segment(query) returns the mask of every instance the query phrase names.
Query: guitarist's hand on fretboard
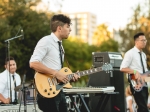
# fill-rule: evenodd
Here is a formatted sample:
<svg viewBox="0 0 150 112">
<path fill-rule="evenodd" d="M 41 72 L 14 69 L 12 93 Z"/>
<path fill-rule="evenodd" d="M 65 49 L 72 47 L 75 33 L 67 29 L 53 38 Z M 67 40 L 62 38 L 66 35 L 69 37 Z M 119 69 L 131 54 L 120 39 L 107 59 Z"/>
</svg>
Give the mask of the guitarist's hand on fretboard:
<svg viewBox="0 0 150 112">
<path fill-rule="evenodd" d="M 67 83 L 69 82 L 69 80 L 67 76 L 68 75 L 65 75 L 62 73 L 58 71 L 55 75 L 56 77 L 60 82 Z"/>
</svg>

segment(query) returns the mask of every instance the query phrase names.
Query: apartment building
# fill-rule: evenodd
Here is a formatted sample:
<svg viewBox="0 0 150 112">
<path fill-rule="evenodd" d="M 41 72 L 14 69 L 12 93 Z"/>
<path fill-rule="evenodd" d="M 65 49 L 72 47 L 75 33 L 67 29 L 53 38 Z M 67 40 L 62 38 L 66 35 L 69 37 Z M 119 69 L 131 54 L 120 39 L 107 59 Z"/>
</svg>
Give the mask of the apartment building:
<svg viewBox="0 0 150 112">
<path fill-rule="evenodd" d="M 92 36 L 96 28 L 97 24 L 97 19 L 96 15 L 93 14 L 89 12 L 81 12 L 77 13 L 73 13 L 67 14 L 71 19 L 72 20 L 72 24 L 71 26 L 72 30 L 70 35 L 72 36 L 76 36 L 77 37 L 82 38 L 83 41 L 88 43 L 91 44 L 92 44 Z"/>
</svg>

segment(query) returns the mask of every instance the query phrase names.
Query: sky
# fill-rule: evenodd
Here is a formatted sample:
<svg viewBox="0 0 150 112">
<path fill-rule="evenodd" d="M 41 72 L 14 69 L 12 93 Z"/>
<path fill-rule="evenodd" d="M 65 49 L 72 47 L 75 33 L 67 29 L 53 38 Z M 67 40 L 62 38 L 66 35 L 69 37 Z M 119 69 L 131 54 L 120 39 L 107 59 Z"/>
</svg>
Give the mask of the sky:
<svg viewBox="0 0 150 112">
<path fill-rule="evenodd" d="M 44 3 L 50 2 L 49 10 L 56 12 L 56 10 L 57 12 L 60 8 L 62 12 L 70 13 L 77 12 L 90 12 L 96 15 L 97 17 L 97 25 L 104 23 L 105 23 L 111 28 L 117 29 L 125 27 L 125 26 L 128 22 L 130 17 L 132 16 L 133 12 L 133 8 L 135 8 L 139 2 L 140 3 L 141 3 L 146 0 L 62 0 L 43 0 Z M 59 1 L 62 5 L 61 9 L 58 4 Z"/>
</svg>

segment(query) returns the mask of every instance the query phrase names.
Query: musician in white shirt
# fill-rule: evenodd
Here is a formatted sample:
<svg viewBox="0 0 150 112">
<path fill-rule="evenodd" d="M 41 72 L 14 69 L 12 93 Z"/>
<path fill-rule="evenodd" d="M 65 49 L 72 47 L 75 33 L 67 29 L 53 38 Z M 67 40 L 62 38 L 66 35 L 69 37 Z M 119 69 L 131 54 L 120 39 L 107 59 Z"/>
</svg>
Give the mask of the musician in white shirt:
<svg viewBox="0 0 150 112">
<path fill-rule="evenodd" d="M 146 39 L 144 35 L 144 33 L 137 33 L 134 37 L 135 46 L 133 48 L 126 52 L 126 53 L 122 62 L 120 69 L 121 71 L 129 74 L 134 74 L 135 78 L 135 79 L 139 81 L 142 78 L 143 79 L 141 76 L 141 74 L 147 71 L 148 71 L 146 61 L 146 56 L 144 52 L 143 53 L 142 49 L 145 48 L 147 40 Z M 135 100 L 137 105 L 138 105 L 138 109 L 137 112 L 149 112 L 147 106 L 148 94 L 148 90 L 147 86 L 143 87 L 141 91 L 138 92 L 134 90 L 132 84 L 130 84 L 130 88 Z M 141 62 L 140 54 L 140 52 L 142 56 L 142 60 Z M 143 61 L 143 65 L 142 63 Z"/>
<path fill-rule="evenodd" d="M 21 80 L 20 76 L 16 73 L 17 66 L 15 61 L 13 57 L 9 57 L 11 58 L 6 58 L 5 62 L 5 66 L 6 70 L 1 73 L 0 74 L 0 102 L 5 104 L 9 104 L 10 102 L 13 103 L 15 99 L 15 93 L 14 89 L 15 87 L 15 83 L 16 81 L 16 86 L 20 85 L 21 84 Z M 12 95 L 10 98 L 10 91 L 11 90 Z M 12 76 L 14 75 L 14 79 L 15 79 L 14 81 Z M 11 89 L 10 86 L 10 84 L 11 85 Z M 11 97 L 12 99 L 12 100 L 10 99 Z M 10 71 L 9 69 L 10 67 Z M 10 80 L 11 77 L 11 81 Z M 11 82 L 11 84 L 9 83 Z M 15 103 L 17 103 L 16 101 Z"/>
<path fill-rule="evenodd" d="M 60 46 L 59 43 L 62 42 L 63 39 L 67 39 L 71 31 L 71 26 L 70 28 L 71 21 L 72 20 L 68 17 L 62 14 L 57 14 L 59 15 L 54 15 L 51 19 L 50 25 L 51 27 L 52 32 L 51 35 L 46 36 L 39 40 L 39 41 L 36 46 L 32 56 L 31 55 L 30 63 L 30 67 L 34 69 L 35 71 L 57 78 L 60 82 L 67 83 L 69 80 L 67 76 L 63 73 L 59 71 L 62 67 L 64 60 L 64 55 L 65 54 L 61 54 L 59 47 Z M 37 102 L 40 110 L 41 110 L 44 112 L 67 112 L 67 106 L 65 96 L 66 95 L 62 92 L 64 91 L 60 91 L 58 95 L 52 98 L 48 98 L 42 97 L 38 92 L 37 98 Z M 74 81 L 78 80 L 79 76 L 75 74 L 74 75 Z M 62 49 L 62 44 L 61 47 Z M 60 57 L 60 53 L 61 55 Z"/>
</svg>

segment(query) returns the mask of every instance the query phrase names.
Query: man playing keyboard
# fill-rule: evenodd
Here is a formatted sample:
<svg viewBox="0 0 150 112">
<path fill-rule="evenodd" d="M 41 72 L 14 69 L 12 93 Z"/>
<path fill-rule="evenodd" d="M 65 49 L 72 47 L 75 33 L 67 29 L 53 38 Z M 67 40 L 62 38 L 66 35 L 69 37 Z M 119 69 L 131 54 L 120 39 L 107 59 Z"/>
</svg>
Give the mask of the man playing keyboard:
<svg viewBox="0 0 150 112">
<path fill-rule="evenodd" d="M 9 57 L 11 58 L 6 58 L 5 63 L 5 69 L 6 67 L 5 72 L 4 70 L 1 74 L 0 72 L 0 102 L 6 104 L 12 103 L 15 104 L 17 103 L 17 92 L 15 91 L 14 90 L 15 87 L 21 84 L 21 80 L 20 77 L 16 72 L 17 66 L 15 61 L 13 57 Z M 10 93 L 11 93 L 11 97 L 10 98 Z M 11 86 L 11 87 L 10 89 L 10 84 Z M 11 84 L 9 83 L 11 82 Z M 11 92 L 9 91 L 11 90 Z M 11 81 L 10 80 L 11 78 Z"/>
</svg>

